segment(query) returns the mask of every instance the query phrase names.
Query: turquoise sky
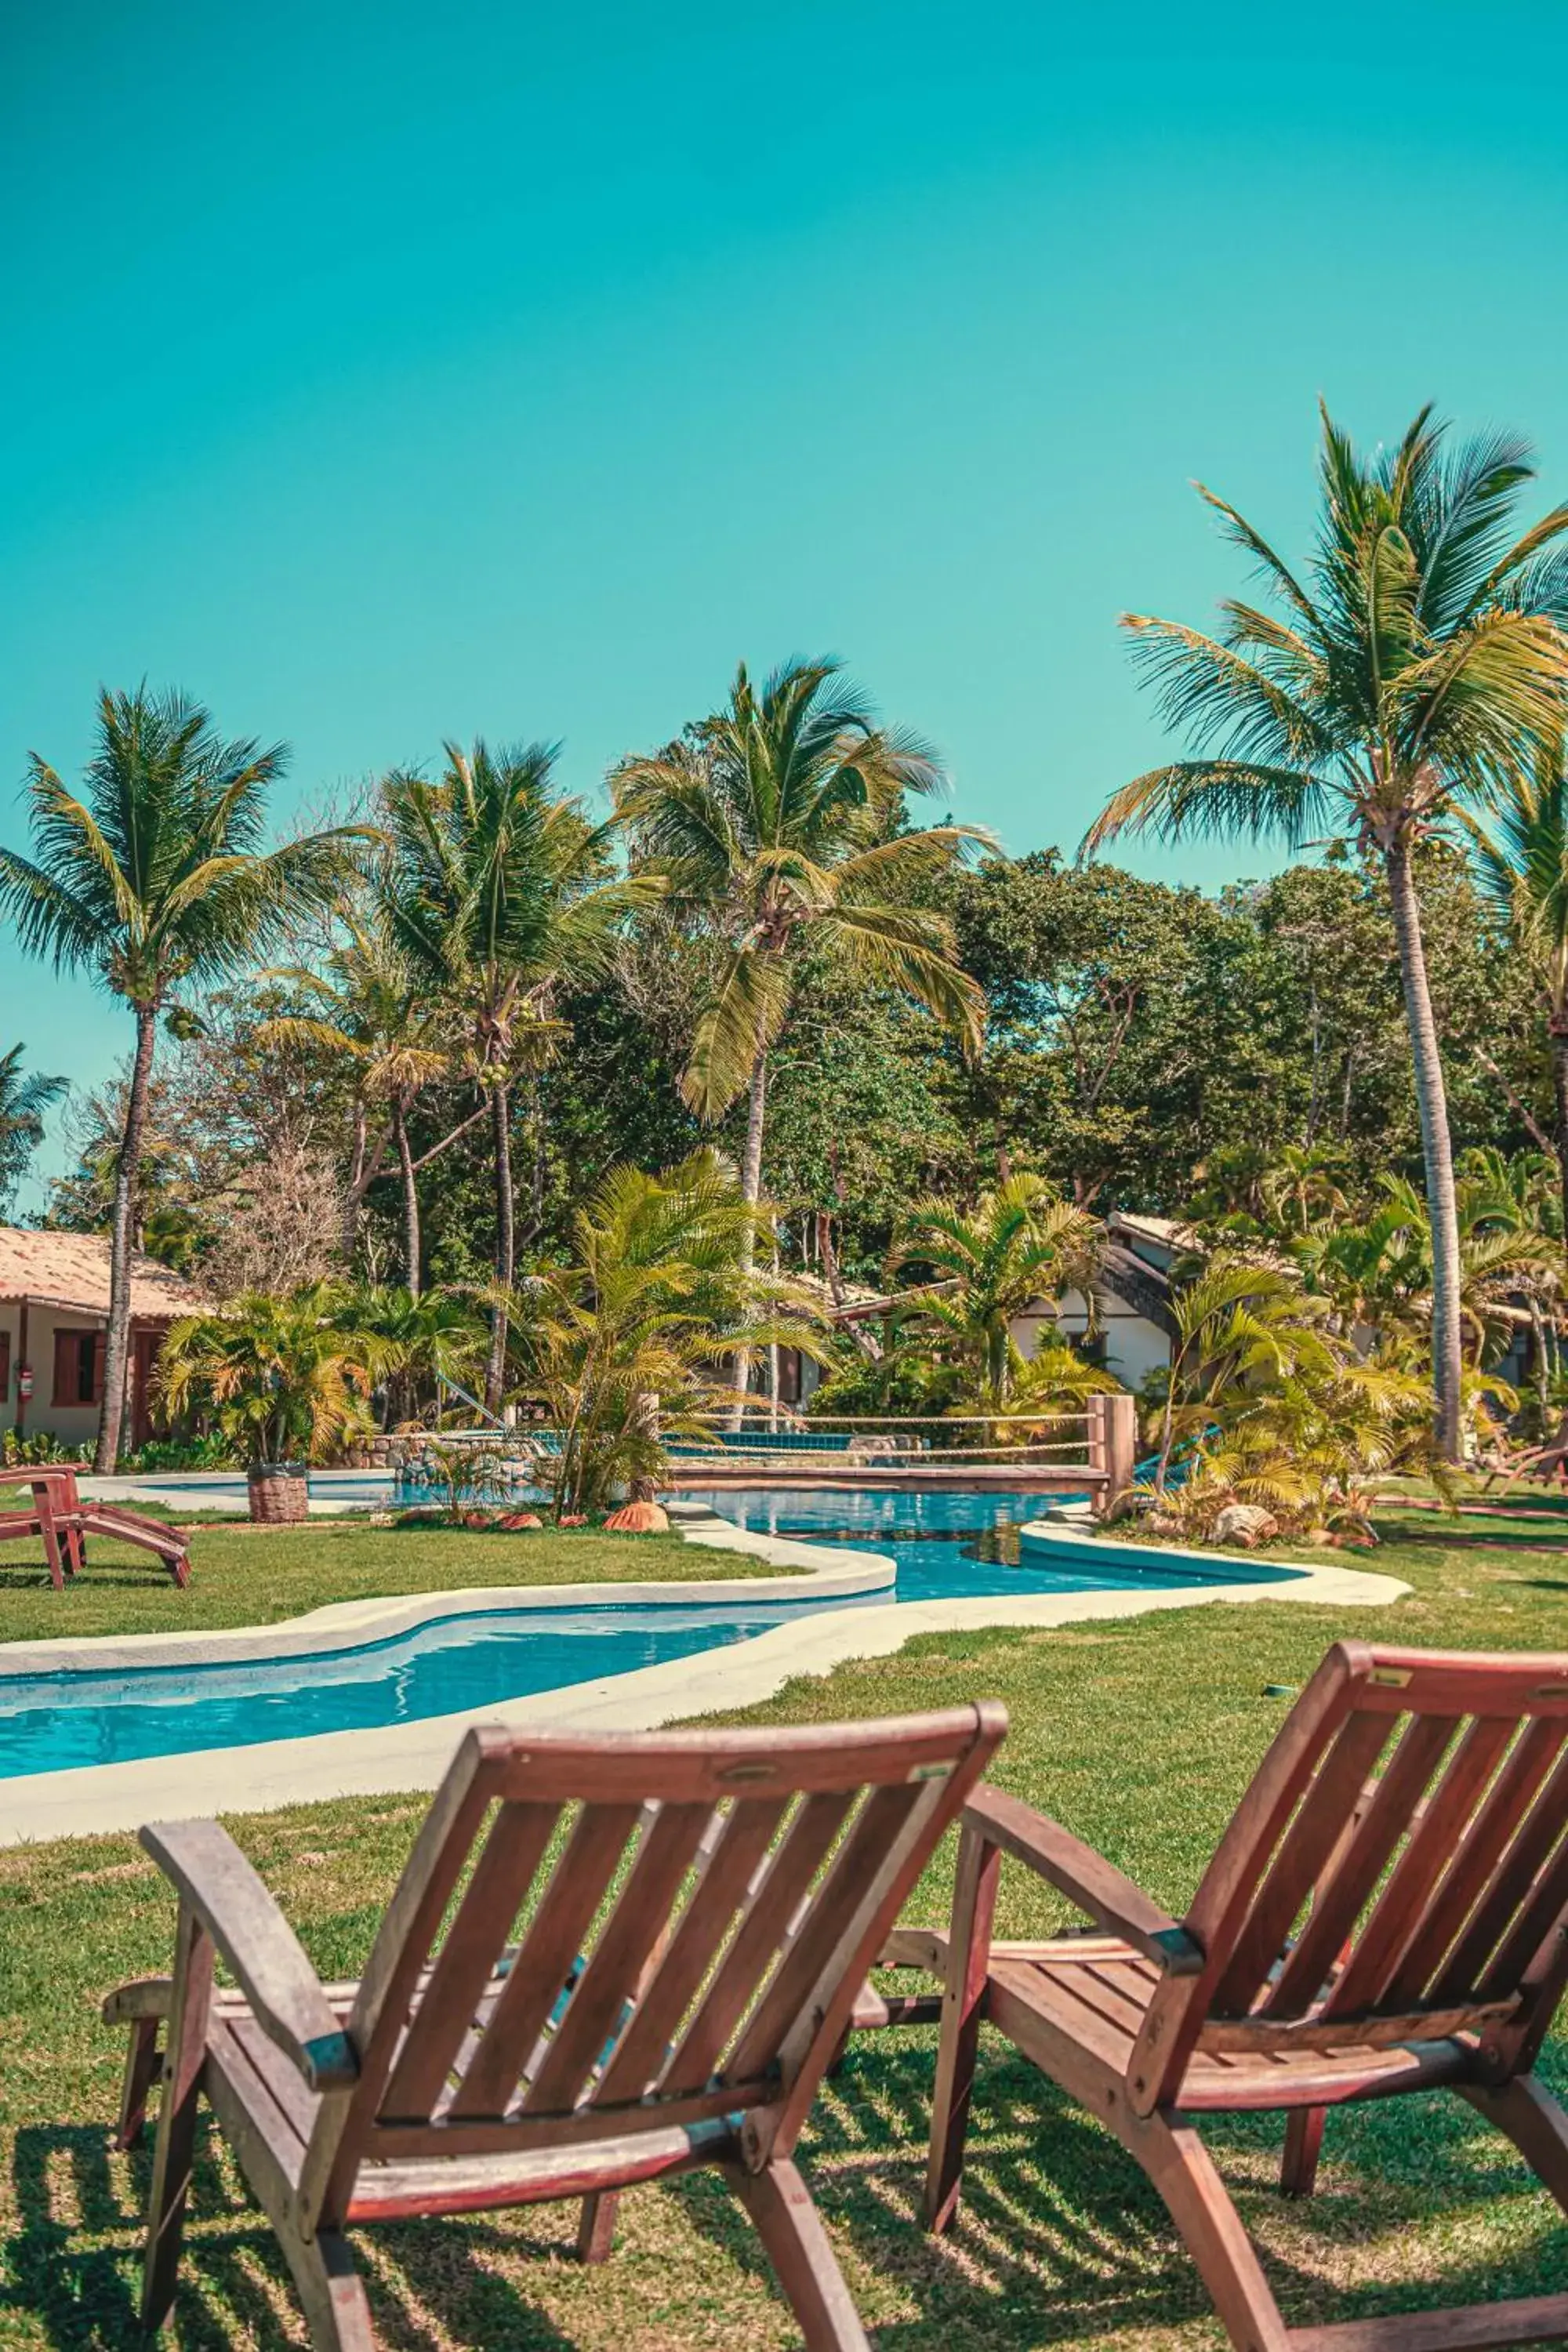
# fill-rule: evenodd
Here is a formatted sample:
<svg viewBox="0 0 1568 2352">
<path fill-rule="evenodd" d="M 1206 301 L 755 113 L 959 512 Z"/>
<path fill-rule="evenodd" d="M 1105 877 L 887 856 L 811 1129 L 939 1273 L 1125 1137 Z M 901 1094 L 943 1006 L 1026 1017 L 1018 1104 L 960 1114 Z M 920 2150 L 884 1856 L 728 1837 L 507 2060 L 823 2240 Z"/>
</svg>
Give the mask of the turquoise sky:
<svg viewBox="0 0 1568 2352">
<path fill-rule="evenodd" d="M 258 10 L 58 0 L 1 26 L 0 834 L 16 840 L 26 751 L 79 767 L 98 683 L 181 683 L 233 730 L 293 745 L 286 814 L 455 733 L 560 738 L 566 781 L 587 792 L 621 751 L 658 742 L 721 695 L 736 659 L 838 651 L 890 716 L 927 731 L 951 761 L 957 810 L 1021 848 L 1076 838 L 1104 796 L 1159 748 L 1114 626 L 1127 605 L 1200 617 L 1235 572 L 1186 484 L 1202 475 L 1291 544 L 1307 520 L 1318 392 L 1366 439 L 1393 435 L 1428 396 L 1466 423 L 1514 422 L 1537 438 L 1551 496 L 1568 494 L 1567 153 L 1562 125 L 1568 16 L 1560 6 L 1268 9 L 856 5 L 578 6 L 282 0 Z M 85 985 L 58 986 L 0 940 L 0 1049 L 21 1036 L 37 1065 L 99 1079 L 122 1051 L 121 1024 Z M 1148 852 L 1143 868 L 1218 880 L 1234 864 Z"/>
</svg>

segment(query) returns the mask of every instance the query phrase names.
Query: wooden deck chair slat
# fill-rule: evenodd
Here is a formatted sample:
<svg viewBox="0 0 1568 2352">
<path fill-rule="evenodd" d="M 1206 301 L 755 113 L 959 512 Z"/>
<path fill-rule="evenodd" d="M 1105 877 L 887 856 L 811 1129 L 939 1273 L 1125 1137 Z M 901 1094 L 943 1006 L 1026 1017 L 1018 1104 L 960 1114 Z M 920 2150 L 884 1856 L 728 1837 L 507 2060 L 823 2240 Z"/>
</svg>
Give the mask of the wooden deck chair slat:
<svg viewBox="0 0 1568 2352">
<path fill-rule="evenodd" d="M 751 1801 L 735 1804 L 706 1870 L 672 1933 L 667 1949 L 595 2095 L 595 2105 L 642 2095 L 663 2067 L 670 2044 L 717 1956 L 788 1809 L 784 1800 Z"/>
<path fill-rule="evenodd" d="M 779 2045 L 861 1903 L 881 1858 L 891 1851 L 925 1790 L 918 1785 L 882 1787 L 870 1793 L 832 1861 L 828 1874 L 783 1950 L 734 2048 L 729 2070 L 744 2078 L 764 2071 L 774 2062 Z"/>
<path fill-rule="evenodd" d="M 663 1806 L 645 1838 L 636 1862 L 521 2105 L 524 2115 L 574 2106 L 605 2050 L 622 2032 L 627 2001 L 636 1991 L 645 1966 L 697 1855 L 713 1811 L 710 1804 Z"/>
<path fill-rule="evenodd" d="M 1288 2017 L 1304 2012 L 1317 1999 L 1341 1949 L 1353 1934 L 1362 1911 L 1410 1822 L 1412 1812 L 1455 1735 L 1458 1721 L 1448 1717 L 1412 1716 L 1334 1874 L 1318 1897 L 1261 2010 L 1267 2017 Z"/>
<path fill-rule="evenodd" d="M 1473 1717 L 1426 1809 L 1384 1887 L 1325 2005 L 1326 2016 L 1373 2009 L 1384 1998 L 1410 1941 L 1427 1938 L 1430 1899 L 1459 1840 L 1512 1739 L 1517 1727 L 1508 1718 Z"/>
<path fill-rule="evenodd" d="M 1427 2000 L 1441 2004 L 1477 1990 L 1488 1964 L 1552 1846 L 1568 1807 L 1568 1753 L 1566 1749 L 1544 1781 L 1498 1863 L 1471 1915 L 1426 1992 Z"/>
<path fill-rule="evenodd" d="M 1478 1991 L 1483 2000 L 1518 1985 L 1559 1921 L 1568 1900 L 1568 1836 L 1563 1836 L 1542 1871 L 1483 1975 Z"/>
<path fill-rule="evenodd" d="M 666 2096 L 700 2088 L 713 2074 L 724 2049 L 753 1997 L 760 1978 L 777 1949 L 853 1805 L 855 1793 L 838 1790 L 810 1796 L 800 1806 L 772 1857 L 704 1997 L 658 2079 L 658 2092 Z"/>
<path fill-rule="evenodd" d="M 382 2117 L 427 2118 L 462 2049 L 510 1930 L 544 1859 L 560 1816 L 560 1807 L 506 1802 L 498 1807 L 479 1858 L 427 1981 L 381 2101 Z"/>
<path fill-rule="evenodd" d="M 488 2028 L 444 2110 L 455 2119 L 504 2116 L 511 2103 L 522 2072 L 562 1992 L 586 1931 L 608 1889 L 613 1874 L 643 1813 L 640 1805 L 595 1801 L 584 1807 L 556 1864 L 521 1944 Z"/>
<path fill-rule="evenodd" d="M 1307 1897 L 1342 1832 L 1368 1776 L 1392 1734 L 1391 1719 L 1358 1711 L 1350 1715 L 1337 1732 L 1257 1892 L 1214 1993 L 1211 2008 L 1222 2014 L 1246 2014 L 1264 1984 Z"/>
<path fill-rule="evenodd" d="M 1568 1741 L 1568 1723 L 1543 1718 L 1527 1724 L 1479 1808 L 1472 1815 L 1426 1914 L 1420 1935 L 1410 1941 L 1405 1956 L 1384 1991 L 1390 2006 L 1414 2004 L 1439 1981 L 1443 1961 L 1475 1907 L 1516 1829 Z"/>
<path fill-rule="evenodd" d="M 144 2317 L 157 2326 L 173 2299 L 198 2095 L 205 2097 L 244 2175 L 277 2230 L 319 2346 L 369 2347 L 374 2330 L 344 2231 L 352 2223 L 437 2216 L 569 2197 L 594 2201 L 578 2241 L 584 2260 L 606 2254 L 605 2200 L 636 2181 L 700 2165 L 720 2168 L 750 2209 L 765 2210 L 764 2244 L 809 2344 L 866 2352 L 866 2342 L 790 2152 L 805 2116 L 799 2101 L 847 2031 L 866 1969 L 894 1927 L 897 1906 L 973 1789 L 1006 1729 L 1001 1708 L 977 1706 L 872 1725 L 589 1738 L 485 1727 L 464 1738 L 382 1922 L 363 1979 L 331 2000 L 257 1874 L 216 1823 L 170 1825 L 143 1834 L 180 1895 L 173 1981 L 121 1988 L 106 2010 L 142 2034 L 166 2007 L 170 2039 L 149 2221 Z M 806 1997 L 813 2041 L 803 2064 L 742 2079 L 708 2068 L 691 2085 L 645 2095 L 670 2040 L 730 2039 L 814 1890 L 832 1890 L 831 1851 L 887 1785 L 897 1786 L 904 1825 L 887 1852 L 866 1853 L 859 1897 Z M 584 2098 L 627 2012 L 649 2035 L 643 2057 L 617 2058 L 630 2090 Z M 209 2000 L 217 1953 L 235 1976 L 234 1991 Z"/>
</svg>

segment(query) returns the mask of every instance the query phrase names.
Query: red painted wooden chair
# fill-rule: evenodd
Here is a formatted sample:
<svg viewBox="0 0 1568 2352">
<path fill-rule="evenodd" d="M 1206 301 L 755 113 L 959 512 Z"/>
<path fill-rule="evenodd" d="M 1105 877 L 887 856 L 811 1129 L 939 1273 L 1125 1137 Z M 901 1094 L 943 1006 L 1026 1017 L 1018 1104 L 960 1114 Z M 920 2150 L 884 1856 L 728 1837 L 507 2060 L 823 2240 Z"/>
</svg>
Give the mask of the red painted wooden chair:
<svg viewBox="0 0 1568 2352">
<path fill-rule="evenodd" d="M 1191 2119 L 1205 2113 L 1283 2109 L 1289 2117 L 1282 2187 L 1310 2192 L 1329 2107 L 1448 2086 L 1506 2135 L 1568 2211 L 1568 2119 L 1531 2071 L 1568 1976 L 1568 1657 L 1441 1655 L 1339 1643 L 1331 1649 L 1289 1716 L 1227 1829 L 1184 1919 L 1171 1917 L 1100 1855 L 1017 1800 L 983 1787 L 966 1806 L 951 1935 L 895 1934 L 887 1958 L 947 1975 L 927 2198 L 928 2221 L 945 2229 L 956 2210 L 979 2023 L 987 2021 L 1118 2134 L 1167 2202 L 1235 2345 L 1259 2352 L 1415 2352 L 1568 2338 L 1568 2294 L 1297 2330 L 1286 2327 L 1246 2231 Z M 1095 1932 L 1022 1944 L 990 1939 L 1003 1857 L 1034 1868 L 1093 1921 Z"/>
<path fill-rule="evenodd" d="M 589 2260 L 607 2253 L 615 2194 L 630 2183 L 720 2166 L 751 2215 L 813 2352 L 868 2352 L 861 2327 L 792 2152 L 822 2077 L 856 2018 L 858 1995 L 904 1899 L 1005 1732 L 1004 1710 L 990 1706 L 847 1727 L 587 1738 L 479 1729 L 468 1734 L 428 1814 L 357 1986 L 323 1988 L 263 1883 L 218 1824 L 202 1821 L 143 1830 L 142 1841 L 181 1894 L 173 1981 L 125 1986 L 105 2004 L 105 2018 L 132 2026 L 123 2123 L 133 2135 L 153 2069 L 158 2015 L 169 2011 L 142 2307 L 149 2326 L 163 2322 L 174 2295 L 199 2096 L 205 2096 L 280 2239 L 318 2347 L 370 2347 L 370 2317 L 343 2231 L 363 2224 L 564 2199 L 584 2201 L 578 2249 Z M 214 1991 L 215 1955 L 227 1962 L 238 1990 Z M 441 1922 L 468 1864 L 473 1870 L 444 1936 Z"/>
<path fill-rule="evenodd" d="M 51 1464 L 0 1471 L 0 1484 L 29 1486 L 33 1507 L 28 1511 L 0 1513 L 0 1542 L 35 1538 L 41 1540 L 53 1585 L 58 1589 L 86 1566 L 86 1537 L 94 1533 L 153 1553 L 168 1570 L 176 1586 L 186 1586 L 190 1572 L 188 1538 L 179 1529 L 114 1505 L 80 1499 L 75 1468 Z"/>
</svg>

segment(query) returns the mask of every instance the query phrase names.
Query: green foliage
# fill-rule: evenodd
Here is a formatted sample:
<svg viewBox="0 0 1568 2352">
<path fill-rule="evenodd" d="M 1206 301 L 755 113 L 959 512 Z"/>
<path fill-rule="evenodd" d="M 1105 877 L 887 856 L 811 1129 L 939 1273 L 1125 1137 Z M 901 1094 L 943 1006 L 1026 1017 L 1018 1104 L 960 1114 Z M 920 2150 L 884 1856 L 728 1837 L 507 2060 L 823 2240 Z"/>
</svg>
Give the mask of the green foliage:
<svg viewBox="0 0 1568 2352">
<path fill-rule="evenodd" d="M 717 1370 L 738 1351 L 776 1344 L 824 1354 L 815 1309 L 786 1285 L 774 1285 L 751 1271 L 753 1215 L 726 1162 L 706 1149 L 658 1177 L 625 1168 L 611 1172 L 574 1221 L 574 1259 L 536 1276 L 510 1310 L 524 1395 L 542 1402 L 559 1434 L 560 1453 L 538 1465 L 554 1481 L 557 1513 L 601 1507 L 613 1486 L 663 1471 L 665 1436 L 707 1434 L 734 1398 Z"/>
<path fill-rule="evenodd" d="M 145 1474 L 164 1471 L 216 1471 L 247 1466 L 231 1439 L 224 1432 L 216 1429 L 199 1433 L 153 1439 L 122 1456 L 122 1467 L 131 1474 Z"/>
<path fill-rule="evenodd" d="M 0 1432 L 0 1466 L 12 1467 L 78 1461 L 79 1454 L 53 1433 L 46 1431 L 26 1431 L 19 1434 L 13 1427 Z"/>
<path fill-rule="evenodd" d="M 45 1113 L 67 1092 L 68 1081 L 62 1077 L 26 1073 L 23 1066 L 24 1047 L 19 1044 L 0 1056 L 0 1216 L 6 1214 L 16 1190 L 43 1137 Z"/>
<path fill-rule="evenodd" d="M 726 707 L 690 729 L 686 740 L 657 756 L 626 761 L 614 777 L 617 814 L 631 832 L 641 870 L 660 877 L 671 901 L 716 943 L 715 971 L 700 1009 L 681 1086 L 687 1102 L 704 1120 L 718 1118 L 751 1081 L 759 1058 L 780 1038 L 792 1005 L 799 951 L 814 932 L 826 937 L 862 982 L 899 988 L 977 1043 L 983 1000 L 957 962 L 948 919 L 921 899 L 977 837 L 963 827 L 902 830 L 908 796 L 933 794 L 944 781 L 931 755 L 912 738 L 876 725 L 866 705 L 845 688 L 832 661 L 790 663 L 755 688 L 742 663 Z"/>
<path fill-rule="evenodd" d="M 368 1398 L 390 1354 L 384 1341 L 357 1325 L 353 1295 L 329 1284 L 312 1284 L 283 1297 L 256 1292 L 240 1297 L 226 1313 L 186 1317 L 172 1326 L 160 1359 L 160 1391 L 170 1417 L 202 1416 L 249 1465 L 325 1460 L 368 1426 Z"/>
<path fill-rule="evenodd" d="M 957 1401 L 984 1411 L 1008 1412 L 1015 1393 L 1024 1391 L 1024 1410 L 1078 1401 L 1089 1391 L 1113 1385 L 1064 1344 L 1047 1338 L 1035 1364 L 1027 1367 L 1011 1331 L 1014 1321 L 1032 1307 L 1050 1314 L 1070 1290 L 1079 1293 L 1092 1309 L 1092 1284 L 1104 1235 L 1096 1219 L 1065 1201 L 1044 1178 L 1020 1173 L 984 1193 L 971 1213 L 952 1202 L 931 1197 L 916 1203 L 900 1224 L 889 1266 L 889 1283 L 916 1272 L 920 1289 L 899 1311 L 903 1330 L 921 1332 L 940 1358 L 963 1369 Z"/>
</svg>

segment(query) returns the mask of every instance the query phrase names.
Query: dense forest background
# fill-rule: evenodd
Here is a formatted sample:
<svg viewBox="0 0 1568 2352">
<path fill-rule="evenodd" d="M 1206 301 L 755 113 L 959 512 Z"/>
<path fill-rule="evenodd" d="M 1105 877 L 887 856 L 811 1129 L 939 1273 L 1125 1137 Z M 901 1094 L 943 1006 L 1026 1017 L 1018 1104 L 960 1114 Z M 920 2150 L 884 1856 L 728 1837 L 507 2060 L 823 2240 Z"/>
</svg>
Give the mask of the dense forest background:
<svg viewBox="0 0 1568 2352">
<path fill-rule="evenodd" d="M 847 1279 L 876 1283 L 900 1213 L 931 1190 L 968 1198 L 1007 1171 L 1040 1171 L 1083 1205 L 1216 1216 L 1251 1204 L 1260 1178 L 1288 1146 L 1324 1157 L 1348 1195 L 1369 1195 L 1383 1173 L 1420 1174 L 1419 1139 L 1394 940 L 1380 877 L 1346 850 L 1331 848 L 1324 860 L 1205 895 L 1043 851 L 1015 861 L 994 855 L 934 887 L 988 1006 L 984 1050 L 967 1058 L 952 1034 L 901 995 L 870 988 L 816 949 L 771 1066 L 764 1188 L 782 1213 L 781 1248 L 789 1265 L 820 1266 L 826 1248 Z M 304 1005 L 286 977 L 261 978 L 179 1017 L 156 1084 L 142 1183 L 142 1244 L 171 1264 L 234 1283 L 303 1280 L 352 1253 L 370 1276 L 401 1276 L 402 1198 L 397 1169 L 363 1126 L 359 1073 L 341 1053 L 274 1026 Z M 515 1089 L 510 1113 L 520 1258 L 547 1263 L 565 1250 L 573 1209 L 616 1162 L 656 1168 L 683 1157 L 700 1135 L 676 1087 L 702 984 L 702 950 L 672 920 L 639 923 L 604 980 L 557 989 L 549 1050 Z M 1432 841 L 1421 851 L 1420 887 L 1456 1146 L 1551 1147 L 1552 1080 L 1546 1035 L 1531 981 L 1459 851 Z M 458 1095 L 428 1088 L 409 1114 L 423 1211 L 426 1282 L 483 1284 L 492 1251 L 490 1139 L 483 1119 L 445 1142 L 468 1108 Z M 59 1227 L 102 1229 L 123 1108 L 113 1094 L 76 1100 L 68 1114 L 76 1166 L 52 1188 L 46 1221 Z M 719 1132 L 737 1155 L 744 1131 L 743 1099 Z"/>
</svg>

